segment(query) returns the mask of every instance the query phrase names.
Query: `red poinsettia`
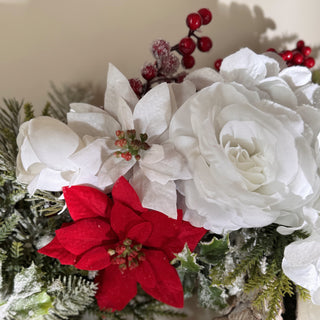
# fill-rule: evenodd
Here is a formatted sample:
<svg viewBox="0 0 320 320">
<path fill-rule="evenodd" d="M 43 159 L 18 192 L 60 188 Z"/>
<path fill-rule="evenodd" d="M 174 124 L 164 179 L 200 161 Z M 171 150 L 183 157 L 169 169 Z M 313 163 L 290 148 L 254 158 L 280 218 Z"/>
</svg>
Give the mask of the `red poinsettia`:
<svg viewBox="0 0 320 320">
<path fill-rule="evenodd" d="M 207 230 L 201 228 L 197 228 L 182 220 L 182 212 L 178 209 L 178 219 L 174 220 L 159 212 L 143 208 L 136 193 L 127 180 L 122 177 L 114 185 L 112 193 L 113 200 L 99 190 L 90 187 L 82 186 L 65 187 L 63 190 L 65 199 L 71 216 L 74 222 L 65 224 L 57 231 L 54 239 L 46 246 L 39 250 L 40 253 L 59 259 L 62 264 L 73 265 L 79 269 L 90 270 L 100 270 L 96 280 L 99 286 L 96 296 L 98 304 L 101 309 L 121 310 L 137 294 L 137 282 L 149 294 L 155 298 L 167 304 L 177 307 L 183 307 L 183 290 L 177 271 L 170 263 L 176 253 L 181 252 L 186 242 L 192 251 Z"/>
</svg>

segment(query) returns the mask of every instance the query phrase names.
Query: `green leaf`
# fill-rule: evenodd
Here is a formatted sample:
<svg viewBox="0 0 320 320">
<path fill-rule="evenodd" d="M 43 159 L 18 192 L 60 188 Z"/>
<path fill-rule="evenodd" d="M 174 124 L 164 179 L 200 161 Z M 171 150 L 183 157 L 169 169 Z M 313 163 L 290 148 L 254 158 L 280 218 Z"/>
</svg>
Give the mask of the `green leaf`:
<svg viewBox="0 0 320 320">
<path fill-rule="evenodd" d="M 17 320 L 23 319 L 36 320 L 44 319 L 42 316 L 47 314 L 52 305 L 53 300 L 51 298 L 45 291 L 43 291 L 37 294 L 34 294 L 25 299 L 17 300 L 11 309 L 14 310 Z"/>
<path fill-rule="evenodd" d="M 179 269 L 180 268 L 181 268 L 185 271 L 198 273 L 202 268 L 197 262 L 197 254 L 191 252 L 187 244 L 185 244 L 184 248 L 180 253 L 176 254 L 176 258 L 172 261 L 174 263 L 179 261 L 180 263 Z"/>
<path fill-rule="evenodd" d="M 199 257 L 201 261 L 215 265 L 221 262 L 225 257 L 225 256 L 229 249 L 229 238 L 227 235 L 225 238 L 221 239 L 220 240 L 214 237 L 210 242 L 200 242 L 200 252 Z"/>
<path fill-rule="evenodd" d="M 199 273 L 199 285 L 198 296 L 200 305 L 203 307 L 215 310 L 219 310 L 225 308 L 227 305 L 225 300 L 223 296 L 224 291 L 218 287 L 214 286 L 211 285 L 211 281 L 204 276 L 203 274 Z"/>
</svg>

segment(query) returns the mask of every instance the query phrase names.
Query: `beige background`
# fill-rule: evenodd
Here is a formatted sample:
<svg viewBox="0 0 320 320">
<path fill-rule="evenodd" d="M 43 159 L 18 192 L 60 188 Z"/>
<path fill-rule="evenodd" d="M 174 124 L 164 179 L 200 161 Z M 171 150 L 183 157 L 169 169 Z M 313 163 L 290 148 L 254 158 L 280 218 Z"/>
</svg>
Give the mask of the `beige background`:
<svg viewBox="0 0 320 320">
<path fill-rule="evenodd" d="M 203 7 L 209 7 L 214 15 L 213 23 L 202 28 L 202 34 L 212 37 L 214 47 L 210 53 L 196 53 L 197 62 L 196 67 L 211 66 L 216 58 L 223 57 L 245 45 L 261 53 L 271 46 L 278 49 L 291 48 L 296 41 L 301 38 L 314 48 L 316 57 L 320 42 L 318 20 L 320 9 L 320 0 L 240 0 L 234 1 L 224 0 L 69 0 L 0 0 L 0 97 L 24 99 L 33 103 L 38 110 L 45 105 L 51 80 L 57 85 L 80 82 L 90 82 L 104 90 L 108 62 L 112 62 L 128 77 L 137 77 L 143 63 L 153 60 L 148 48 L 153 39 L 163 38 L 174 45 L 188 33 L 184 22 L 187 14 Z M 315 311 L 310 311 L 309 305 L 302 305 L 300 319 L 307 320 L 319 319 L 320 307 Z M 200 319 L 195 312 L 193 319 Z"/>
<path fill-rule="evenodd" d="M 235 1 L 223 0 L 60 0 L 0 0 L 0 97 L 14 97 L 33 102 L 38 109 L 45 103 L 50 80 L 59 85 L 65 83 L 84 82 L 89 81 L 104 89 L 108 61 L 112 62 L 128 77 L 138 76 L 142 65 L 153 59 L 148 49 L 153 39 L 162 38 L 175 45 L 187 32 L 185 21 L 186 15 L 203 7 L 209 7 L 215 16 L 212 23 L 202 28 L 202 34 L 210 36 L 215 44 L 211 53 L 197 53 L 197 67 L 212 65 L 215 59 L 229 54 L 245 45 L 260 52 L 271 46 L 281 49 L 301 38 L 314 47 L 319 45 L 318 29 L 316 24 L 320 7 L 319 0 L 242 0 Z"/>
</svg>

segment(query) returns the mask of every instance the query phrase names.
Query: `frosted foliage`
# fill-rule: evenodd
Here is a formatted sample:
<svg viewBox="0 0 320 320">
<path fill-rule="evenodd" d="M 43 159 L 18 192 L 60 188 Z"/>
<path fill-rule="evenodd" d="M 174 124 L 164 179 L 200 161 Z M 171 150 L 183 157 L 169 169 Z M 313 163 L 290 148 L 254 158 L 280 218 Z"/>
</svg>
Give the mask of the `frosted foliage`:
<svg viewBox="0 0 320 320">
<path fill-rule="evenodd" d="M 53 309 L 49 310 L 49 314 L 53 314 L 58 316 L 63 319 L 68 319 L 69 315 L 70 316 L 78 315 L 80 312 L 85 310 L 89 304 L 91 304 L 97 288 L 96 284 L 90 282 L 83 279 L 70 276 L 71 277 L 64 277 L 61 279 L 56 279 L 49 288 L 50 292 L 56 292 L 57 296 L 53 304 Z"/>
<path fill-rule="evenodd" d="M 30 267 L 24 270 L 16 275 L 14 281 L 14 294 L 20 295 L 19 296 L 19 298 L 24 298 L 41 291 L 42 284 L 39 280 L 39 273 L 34 264 L 32 263 Z"/>
<path fill-rule="evenodd" d="M 25 269 L 16 275 L 14 279 L 14 287 L 13 292 L 10 296 L 6 303 L 0 306 L 0 315 L 6 316 L 8 312 L 13 313 L 16 306 L 21 300 L 31 296 L 32 295 L 41 292 L 42 282 L 40 281 L 40 277 L 39 272 L 33 262 L 30 267 Z"/>
</svg>

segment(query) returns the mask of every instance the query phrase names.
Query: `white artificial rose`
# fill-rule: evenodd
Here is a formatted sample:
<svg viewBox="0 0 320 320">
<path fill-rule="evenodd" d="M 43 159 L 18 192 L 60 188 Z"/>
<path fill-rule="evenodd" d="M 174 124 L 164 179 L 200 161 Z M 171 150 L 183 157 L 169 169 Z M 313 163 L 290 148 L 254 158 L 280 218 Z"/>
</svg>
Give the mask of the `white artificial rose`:
<svg viewBox="0 0 320 320">
<path fill-rule="evenodd" d="M 31 194 L 37 189 L 53 191 L 61 191 L 62 187 L 69 184 L 78 172 L 78 167 L 68 158 L 73 154 L 79 150 L 83 144 L 79 136 L 72 131 L 67 125 L 55 119 L 48 117 L 39 117 L 26 122 L 21 125 L 17 139 L 19 151 L 17 159 L 17 180 L 22 183 L 28 184 L 28 189 Z"/>
<path fill-rule="evenodd" d="M 202 226 L 215 232 L 220 233 L 245 227 L 261 227 L 275 222 L 290 227 L 297 227 L 303 223 L 303 209 L 312 207 L 319 196 L 319 179 L 315 147 L 320 126 L 309 122 L 311 115 L 319 119 L 319 110 L 310 105 L 299 105 L 299 100 L 296 94 L 297 84 L 287 82 L 279 77 L 279 67 L 277 62 L 269 57 L 256 55 L 248 50 L 241 50 L 239 54 L 242 59 L 237 60 L 232 57 L 232 65 L 227 59 L 220 75 L 209 68 L 188 78 L 202 85 L 197 87 L 201 90 L 186 101 L 179 109 L 172 120 L 170 128 L 170 137 L 179 151 L 186 156 L 193 178 L 180 183 L 179 189 L 185 197 L 186 207 L 185 219 L 198 226 Z M 299 92 L 303 92 L 302 87 L 309 86 L 305 77 L 305 68 L 300 68 L 301 73 Z M 313 94 L 319 88 L 313 88 Z M 283 74 L 291 74 L 282 70 Z M 268 83 L 273 81 L 273 86 Z"/>
</svg>

